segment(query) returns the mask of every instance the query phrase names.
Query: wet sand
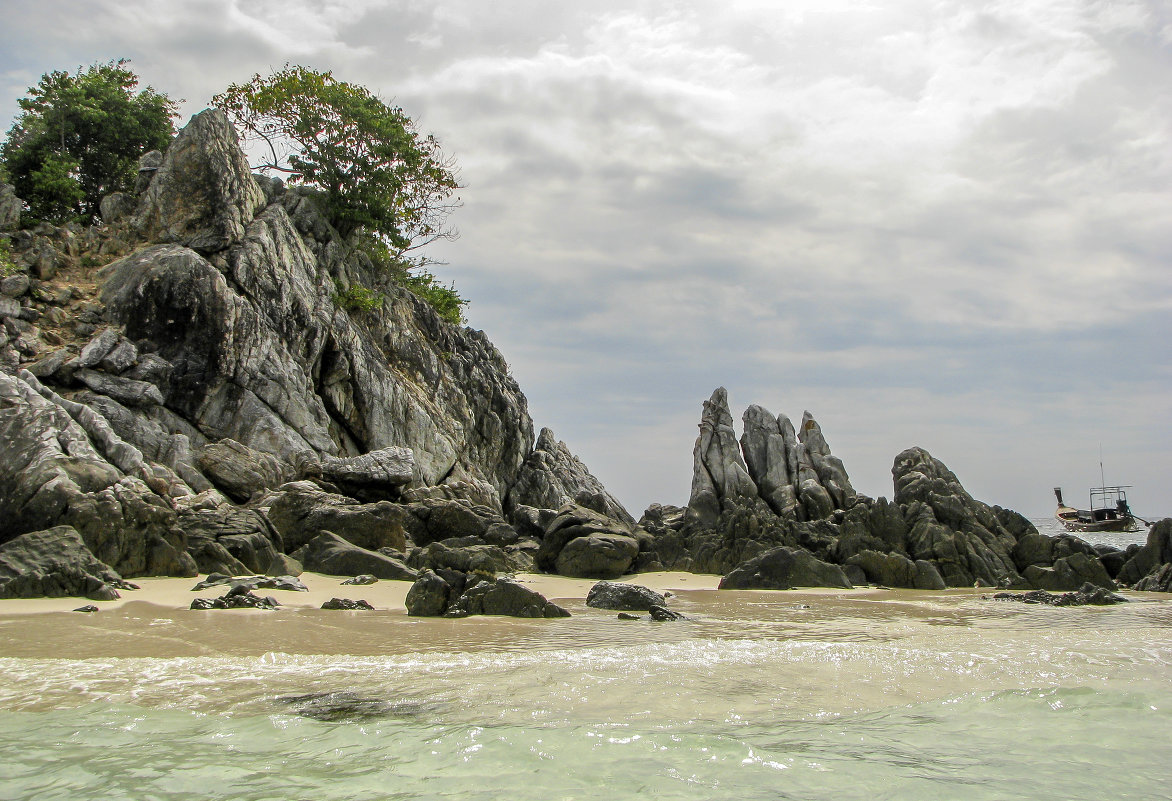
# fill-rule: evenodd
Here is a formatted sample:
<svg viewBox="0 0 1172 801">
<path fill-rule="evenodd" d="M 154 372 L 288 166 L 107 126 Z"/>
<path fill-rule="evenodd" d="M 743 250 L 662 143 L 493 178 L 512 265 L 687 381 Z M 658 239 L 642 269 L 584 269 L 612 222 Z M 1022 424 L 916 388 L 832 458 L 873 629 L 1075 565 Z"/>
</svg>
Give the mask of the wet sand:
<svg viewBox="0 0 1172 801">
<path fill-rule="evenodd" d="M 1134 593 L 1131 597 L 1156 603 L 1062 609 L 993 601 L 986 591 L 956 589 L 934 592 L 870 588 L 730 591 L 716 589 L 720 576 L 664 572 L 625 577 L 627 581 L 671 593 L 667 604 L 689 620 L 670 624 L 616 620 L 617 612 L 586 607 L 584 600 L 595 581 L 524 573 L 516 578 L 571 611 L 571 618 L 543 620 L 482 616 L 460 619 L 408 617 L 404 602 L 411 583 L 391 580 L 363 586 L 341 585 L 342 578 L 309 573 L 301 577 L 310 592 L 261 590 L 281 602 L 279 610 L 189 610 L 192 599 L 222 596 L 220 586 L 194 593 L 196 578 L 148 578 L 136 580 L 143 589 L 124 592 L 121 599 L 104 603 L 71 598 L 0 601 L 0 657 L 77 659 L 265 656 L 279 654 L 382 656 L 440 652 L 505 651 L 634 645 L 648 641 L 677 642 L 693 639 L 837 640 L 847 642 L 888 642 L 916 632 L 1004 628 L 1040 632 L 1059 626 L 1067 629 L 1147 627 L 1172 628 L 1172 603 L 1168 596 Z M 376 611 L 323 611 L 320 604 L 334 597 L 367 600 Z M 91 603 L 100 610 L 89 614 L 70 611 Z"/>
</svg>

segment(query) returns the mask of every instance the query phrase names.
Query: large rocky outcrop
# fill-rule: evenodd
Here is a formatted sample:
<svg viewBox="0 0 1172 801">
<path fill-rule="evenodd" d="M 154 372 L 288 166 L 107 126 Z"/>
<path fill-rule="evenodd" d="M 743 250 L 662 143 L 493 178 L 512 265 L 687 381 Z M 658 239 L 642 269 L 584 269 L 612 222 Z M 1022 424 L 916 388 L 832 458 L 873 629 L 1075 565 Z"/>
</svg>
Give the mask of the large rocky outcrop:
<svg viewBox="0 0 1172 801">
<path fill-rule="evenodd" d="M 494 559 L 501 564 L 531 566 L 545 525 L 568 499 L 592 508 L 630 530 L 631 518 L 565 445 L 545 431 L 536 449 L 526 401 L 502 357 L 483 333 L 451 325 L 414 294 L 390 283 L 363 251 L 333 227 L 312 189 L 287 189 L 280 181 L 252 176 L 227 119 L 218 110 L 197 114 L 164 153 L 143 156 L 137 188 L 104 204 L 104 226 L 42 226 L 11 235 L 19 271 L 0 286 L 0 540 L 58 525 L 73 526 L 96 557 L 123 575 L 194 572 L 197 568 L 258 571 L 331 532 L 376 555 L 378 547 L 404 553 L 439 540 L 461 539 L 434 559 Z M 355 313 L 336 299 L 358 284 L 380 293 L 379 308 Z M 524 538 L 509 521 L 514 517 L 528 526 Z M 80 288 L 66 282 L 88 270 Z"/>
<path fill-rule="evenodd" d="M 639 559 L 640 565 L 725 574 L 780 548 L 801 551 L 822 562 L 842 566 L 858 580 L 899 587 L 926 589 L 980 584 L 1021 589 L 1076 590 L 1086 582 L 1113 590 L 1112 574 L 1123 570 L 1119 554 L 1102 555 L 1077 537 L 1043 537 L 1022 515 L 974 500 L 948 468 L 921 448 L 907 449 L 894 460 L 894 500 L 868 498 L 855 492 L 841 461 L 832 455 L 820 426 L 808 411 L 797 430 L 785 415 L 776 416 L 759 405 L 749 406 L 743 417 L 743 433 L 737 446 L 725 390 L 719 387 L 704 405 L 695 452 L 692 492 L 687 511 L 653 505 L 639 522 L 650 542 Z M 1135 581 L 1154 567 L 1153 556 L 1137 556 L 1120 581 Z"/>
</svg>

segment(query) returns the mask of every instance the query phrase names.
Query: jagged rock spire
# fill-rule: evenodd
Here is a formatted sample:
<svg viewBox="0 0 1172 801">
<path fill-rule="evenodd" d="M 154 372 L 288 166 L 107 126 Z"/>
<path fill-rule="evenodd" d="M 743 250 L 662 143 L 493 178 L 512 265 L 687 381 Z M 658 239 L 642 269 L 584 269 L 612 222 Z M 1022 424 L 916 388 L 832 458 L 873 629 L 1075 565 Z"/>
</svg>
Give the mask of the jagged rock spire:
<svg viewBox="0 0 1172 801">
<path fill-rule="evenodd" d="M 729 499 L 739 499 L 741 503 L 761 501 L 778 516 L 799 520 L 827 519 L 837 511 L 853 505 L 856 495 L 841 461 L 832 455 L 820 428 L 809 412 L 804 413 L 799 434 L 786 414 L 776 416 L 759 405 L 750 405 L 743 415 L 744 432 L 737 448 L 725 388 L 718 388 L 705 404 L 694 455 L 694 472 L 689 508 L 690 519 L 705 524 L 711 523 L 727 508 Z"/>
<path fill-rule="evenodd" d="M 694 471 L 688 508 L 690 518 L 702 523 L 712 523 L 717 519 L 727 503 L 736 499 L 752 502 L 758 497 L 758 489 L 748 471 L 736 439 L 725 388 L 719 386 L 705 403 L 700 425 L 700 432 L 694 450 Z"/>
</svg>

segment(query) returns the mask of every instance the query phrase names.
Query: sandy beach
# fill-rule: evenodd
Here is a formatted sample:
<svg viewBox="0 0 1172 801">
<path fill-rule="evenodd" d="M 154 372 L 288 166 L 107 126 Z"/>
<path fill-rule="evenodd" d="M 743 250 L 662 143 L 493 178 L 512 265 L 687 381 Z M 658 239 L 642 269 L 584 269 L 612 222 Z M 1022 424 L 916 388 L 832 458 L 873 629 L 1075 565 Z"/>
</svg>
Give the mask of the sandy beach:
<svg viewBox="0 0 1172 801">
<path fill-rule="evenodd" d="M 213 587 L 196 592 L 191 589 L 207 576 L 188 578 L 148 577 L 133 580 L 141 589 L 121 592 L 121 598 L 111 601 L 96 601 L 75 597 L 0 600 L 0 616 L 71 611 L 90 604 L 101 610 L 117 609 L 134 602 L 144 602 L 168 609 L 189 609 L 192 600 L 198 597 L 211 598 L 223 595 L 225 587 Z M 317 608 L 332 598 L 364 599 L 378 610 L 405 612 L 405 599 L 412 582 L 383 580 L 371 585 L 343 585 L 344 577 L 306 572 L 299 579 L 309 588 L 308 592 L 258 590 L 259 595 L 272 595 L 285 607 L 298 609 Z M 552 600 L 584 600 L 596 580 L 540 574 L 519 574 L 514 578 Z M 721 577 L 680 572 L 660 572 L 628 576 L 619 580 L 644 586 L 658 591 L 707 590 L 716 589 Z M 225 610 L 246 613 L 251 610 Z"/>
</svg>

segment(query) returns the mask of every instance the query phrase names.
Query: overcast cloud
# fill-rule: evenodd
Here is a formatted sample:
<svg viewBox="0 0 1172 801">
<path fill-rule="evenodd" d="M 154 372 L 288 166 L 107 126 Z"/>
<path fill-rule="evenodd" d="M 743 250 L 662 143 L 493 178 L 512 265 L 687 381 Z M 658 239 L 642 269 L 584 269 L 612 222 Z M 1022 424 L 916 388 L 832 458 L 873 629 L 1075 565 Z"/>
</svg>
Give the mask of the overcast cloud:
<svg viewBox="0 0 1172 801">
<path fill-rule="evenodd" d="M 1133 505 L 1140 514 L 1172 514 L 1172 15 L 1166 3 L 1077 0 L 838 2 L 398 2 L 371 0 L 43 0 L 0 8 L 0 118 L 8 125 L 20 96 L 46 71 L 128 56 L 145 83 L 183 99 L 189 116 L 227 85 L 289 62 L 329 69 L 394 101 L 437 136 L 461 166 L 464 205 L 452 219 L 463 235 L 433 252 L 471 304 L 467 314 L 503 351 L 528 398 L 537 425 L 549 425 L 637 515 L 651 502 L 686 502 L 700 405 L 718 384 L 728 388 L 735 417 L 751 402 L 796 417 L 811 409 L 861 492 L 890 496 L 892 459 L 903 448 L 921 444 L 950 466 L 974 496 L 1037 516 L 1051 513 L 1053 485 L 1078 500 L 1097 479 L 1101 444 L 1109 482 L 1133 484 Z"/>
</svg>

